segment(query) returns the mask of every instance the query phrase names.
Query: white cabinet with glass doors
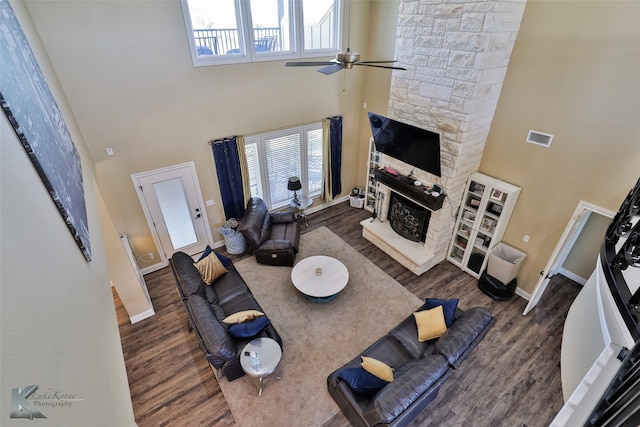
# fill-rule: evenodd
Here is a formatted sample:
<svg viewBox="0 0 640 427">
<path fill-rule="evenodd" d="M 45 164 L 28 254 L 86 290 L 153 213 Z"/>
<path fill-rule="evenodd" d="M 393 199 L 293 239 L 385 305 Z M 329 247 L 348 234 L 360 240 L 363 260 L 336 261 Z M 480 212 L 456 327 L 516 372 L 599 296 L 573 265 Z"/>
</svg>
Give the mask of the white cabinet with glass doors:
<svg viewBox="0 0 640 427">
<path fill-rule="evenodd" d="M 518 198 L 521 188 L 480 173 L 474 173 L 468 180 L 463 197 L 448 254 L 448 260 L 478 279 L 487 264 L 489 251 L 501 241 Z"/>
<path fill-rule="evenodd" d="M 377 182 L 374 175 L 375 170 L 379 167 L 380 161 L 380 153 L 376 150 L 373 138 L 370 138 L 369 145 L 369 151 L 367 163 L 367 179 L 365 191 L 366 191 L 364 209 L 373 212 L 375 208 L 377 193 Z"/>
</svg>

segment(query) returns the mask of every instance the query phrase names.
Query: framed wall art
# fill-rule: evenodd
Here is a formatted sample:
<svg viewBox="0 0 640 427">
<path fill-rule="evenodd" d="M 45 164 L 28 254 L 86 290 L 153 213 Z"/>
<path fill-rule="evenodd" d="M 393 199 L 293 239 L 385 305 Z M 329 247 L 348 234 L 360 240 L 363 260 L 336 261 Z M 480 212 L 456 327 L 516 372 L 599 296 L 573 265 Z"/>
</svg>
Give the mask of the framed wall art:
<svg viewBox="0 0 640 427">
<path fill-rule="evenodd" d="M 52 95 L 31 48 L 10 4 L 7 0 L 0 0 L 0 91 L 0 105 L 56 207 L 86 260 L 91 262 L 91 251 L 89 238 L 87 214 L 83 183 L 81 160 L 58 106 Z"/>
</svg>

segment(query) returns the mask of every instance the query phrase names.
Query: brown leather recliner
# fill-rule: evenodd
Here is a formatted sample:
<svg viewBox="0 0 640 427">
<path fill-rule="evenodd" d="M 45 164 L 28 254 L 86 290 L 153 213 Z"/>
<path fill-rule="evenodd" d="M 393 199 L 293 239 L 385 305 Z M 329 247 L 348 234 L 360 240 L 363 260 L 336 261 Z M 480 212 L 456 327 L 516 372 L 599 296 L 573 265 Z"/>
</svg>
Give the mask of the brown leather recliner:
<svg viewBox="0 0 640 427">
<path fill-rule="evenodd" d="M 244 236 L 249 252 L 253 252 L 258 263 L 280 266 L 293 266 L 295 257 L 298 251 L 300 235 L 300 229 L 293 212 L 278 212 L 270 214 L 265 203 L 262 199 L 255 197 L 249 200 L 243 217 L 237 229 Z"/>
</svg>

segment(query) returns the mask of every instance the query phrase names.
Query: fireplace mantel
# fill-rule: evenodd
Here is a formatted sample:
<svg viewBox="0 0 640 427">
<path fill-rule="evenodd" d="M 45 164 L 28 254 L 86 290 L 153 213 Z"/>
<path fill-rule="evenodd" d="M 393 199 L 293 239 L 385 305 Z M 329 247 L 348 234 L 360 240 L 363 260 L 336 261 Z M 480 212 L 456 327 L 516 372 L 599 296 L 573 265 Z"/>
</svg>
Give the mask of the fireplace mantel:
<svg viewBox="0 0 640 427">
<path fill-rule="evenodd" d="M 416 186 L 413 184 L 414 180 L 402 175 L 393 175 L 383 169 L 377 169 L 374 173 L 374 178 L 400 194 L 419 203 L 419 204 L 432 211 L 436 211 L 442 208 L 446 195 L 441 193 L 438 197 L 425 193 L 425 186 Z"/>
</svg>

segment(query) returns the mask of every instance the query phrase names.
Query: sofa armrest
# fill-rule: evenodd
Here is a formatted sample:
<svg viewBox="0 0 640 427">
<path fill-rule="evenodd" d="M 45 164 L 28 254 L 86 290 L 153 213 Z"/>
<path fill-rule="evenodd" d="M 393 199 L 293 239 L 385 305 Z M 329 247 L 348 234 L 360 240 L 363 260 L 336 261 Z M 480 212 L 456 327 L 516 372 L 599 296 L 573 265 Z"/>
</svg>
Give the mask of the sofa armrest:
<svg viewBox="0 0 640 427">
<path fill-rule="evenodd" d="M 413 404 L 424 395 L 429 402 L 435 398 L 440 385 L 451 373 L 448 364 L 440 355 L 429 355 L 422 359 L 415 359 L 408 362 L 400 368 L 395 379 L 380 390 L 373 398 L 364 412 L 364 417 L 369 425 L 388 424 L 392 422 Z"/>
<path fill-rule="evenodd" d="M 495 320 L 487 309 L 480 307 L 476 307 L 465 311 L 463 315 L 455 321 L 442 337 L 440 337 L 436 343 L 435 349 L 437 353 L 441 354 L 453 367 L 457 367 L 465 358 L 473 348 L 475 348 L 495 322 Z"/>
<path fill-rule="evenodd" d="M 229 361 L 237 358 L 237 350 L 236 345 L 229 335 L 224 325 L 218 319 L 215 315 L 211 307 L 205 299 L 198 295 L 191 295 L 188 299 L 187 303 L 194 326 L 201 339 L 206 351 L 221 361 Z"/>
<path fill-rule="evenodd" d="M 270 213 L 271 217 L 272 223 L 276 224 L 283 223 L 290 223 L 295 221 L 295 217 L 294 213 L 290 211 L 285 211 L 287 212 L 280 212 Z"/>
</svg>

